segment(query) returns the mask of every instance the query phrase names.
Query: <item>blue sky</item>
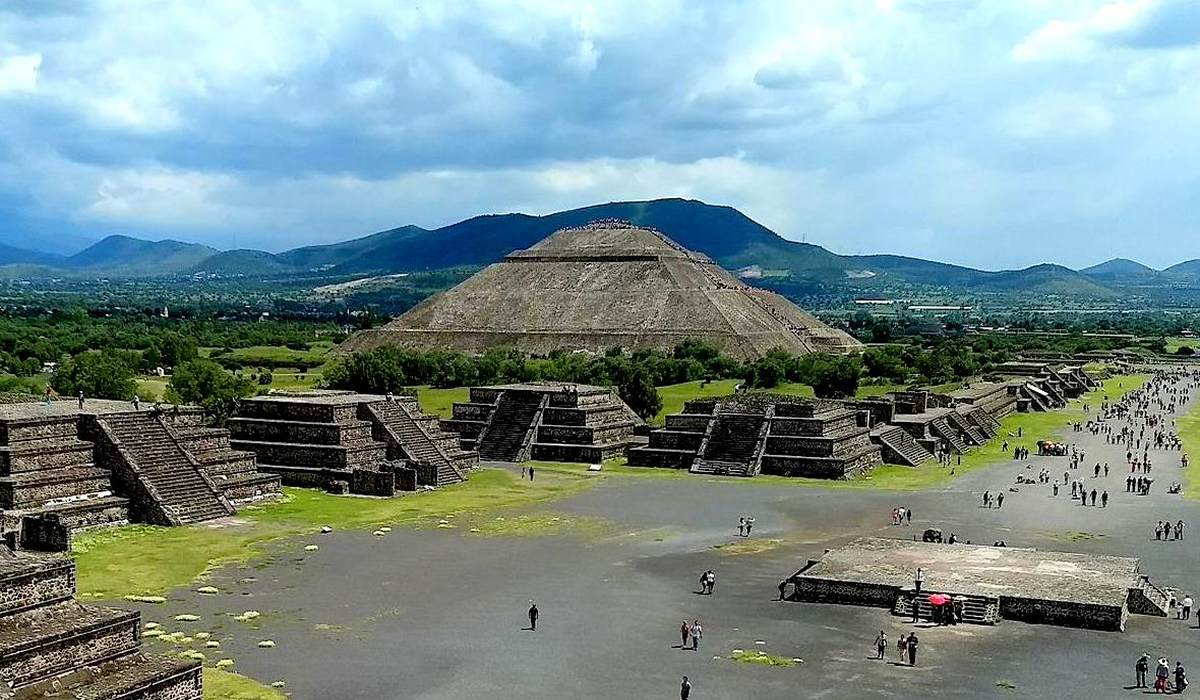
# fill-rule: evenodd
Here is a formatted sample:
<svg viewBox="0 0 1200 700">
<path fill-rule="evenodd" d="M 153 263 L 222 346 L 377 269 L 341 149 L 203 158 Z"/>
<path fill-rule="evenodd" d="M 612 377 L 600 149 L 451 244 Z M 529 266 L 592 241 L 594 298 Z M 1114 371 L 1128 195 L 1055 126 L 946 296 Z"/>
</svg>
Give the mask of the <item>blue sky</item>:
<svg viewBox="0 0 1200 700">
<path fill-rule="evenodd" d="M 408 223 L 434 227 L 484 212 L 542 213 L 611 200 L 683 196 L 734 206 L 788 238 L 818 243 L 840 253 L 901 253 L 994 269 L 1052 261 L 1079 267 L 1119 255 L 1160 266 L 1200 256 L 1200 7 L 1196 0 L 807 0 L 803 2 L 547 1 L 139 2 L 0 0 L 0 232 L 7 241 L 118 233 L 274 250 L 348 238 Z"/>
</svg>

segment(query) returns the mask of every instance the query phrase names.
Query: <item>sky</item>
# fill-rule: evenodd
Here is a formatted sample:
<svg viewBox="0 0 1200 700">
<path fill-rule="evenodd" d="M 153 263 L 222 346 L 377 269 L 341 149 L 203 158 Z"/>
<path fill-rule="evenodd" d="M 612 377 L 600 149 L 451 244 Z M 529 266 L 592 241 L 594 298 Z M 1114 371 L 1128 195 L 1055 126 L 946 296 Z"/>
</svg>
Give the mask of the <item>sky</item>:
<svg viewBox="0 0 1200 700">
<path fill-rule="evenodd" d="M 145 2 L 94 0 L 0 0 L 0 241 L 41 248 L 114 233 L 271 250 L 342 240 L 410 223 L 432 228 L 479 214 L 516 211 L 538 214 L 607 201 L 682 196 L 735 207 L 787 238 L 817 243 L 839 253 L 898 253 L 993 269 L 1053 262 L 1079 267 L 1121 255 L 1159 268 L 1200 254 L 1200 0 L 861 0 L 749 1 L 391 0 Z"/>
</svg>

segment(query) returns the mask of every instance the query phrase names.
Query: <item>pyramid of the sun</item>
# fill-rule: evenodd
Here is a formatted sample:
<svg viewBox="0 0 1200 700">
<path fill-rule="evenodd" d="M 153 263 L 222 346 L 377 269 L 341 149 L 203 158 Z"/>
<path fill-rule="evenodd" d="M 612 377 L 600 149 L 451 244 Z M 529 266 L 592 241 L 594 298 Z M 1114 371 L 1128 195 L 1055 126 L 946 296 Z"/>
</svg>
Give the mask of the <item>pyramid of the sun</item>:
<svg viewBox="0 0 1200 700">
<path fill-rule="evenodd" d="M 861 346 L 852 336 L 828 326 L 775 293 L 746 286 L 707 257 L 685 249 L 658 232 L 622 221 L 605 220 L 557 231 L 528 249 L 515 251 L 450 290 L 430 298 L 383 327 L 359 332 L 346 341 L 342 350 L 354 351 L 388 345 L 424 349 L 450 349 L 474 353 L 503 346 L 539 356 L 558 349 L 602 352 L 612 347 L 669 349 L 688 339 L 704 340 L 737 358 L 755 358 L 776 347 L 792 353 L 857 351 Z"/>
</svg>

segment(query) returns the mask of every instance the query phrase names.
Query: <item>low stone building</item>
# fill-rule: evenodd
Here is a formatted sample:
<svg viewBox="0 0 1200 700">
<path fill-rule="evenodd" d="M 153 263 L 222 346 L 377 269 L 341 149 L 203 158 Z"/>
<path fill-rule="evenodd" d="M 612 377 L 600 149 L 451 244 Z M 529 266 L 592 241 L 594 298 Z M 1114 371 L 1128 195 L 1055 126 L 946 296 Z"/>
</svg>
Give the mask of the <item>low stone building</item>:
<svg viewBox="0 0 1200 700">
<path fill-rule="evenodd" d="M 372 495 L 391 496 L 398 490 L 411 490 L 420 485 L 443 486 L 464 481 L 479 459 L 474 452 L 460 448 L 458 437 L 441 430 L 437 417 L 422 413 L 413 395 L 386 396 L 340 391 L 314 390 L 257 397 L 243 401 L 237 415 L 228 421 L 234 448 L 255 454 L 263 470 L 279 476 L 285 484 Z"/>
<path fill-rule="evenodd" d="M 68 700 L 202 700 L 201 663 L 141 653 L 141 618 L 138 612 L 82 604 L 75 601 L 75 563 L 69 558 L 14 553 L 0 545 L 0 698 L 46 698 Z"/>
<path fill-rule="evenodd" d="M 464 449 L 477 450 L 481 459 L 510 462 L 533 460 L 597 463 L 624 453 L 633 442 L 634 430 L 644 423 L 610 388 L 547 382 L 474 387 L 470 391 L 470 402 L 454 404 L 452 418 L 441 422 L 445 428 L 458 434 Z"/>
<path fill-rule="evenodd" d="M 881 463 L 881 448 L 871 441 L 871 430 L 863 413 L 841 404 L 766 393 L 751 392 L 718 399 L 695 400 L 687 402 L 681 414 L 667 416 L 665 428 L 652 431 L 647 445 L 629 450 L 629 465 L 688 469 L 691 473 L 754 476 L 758 473 L 836 479 L 850 477 L 868 470 Z"/>
<path fill-rule="evenodd" d="M 227 430 L 204 426 L 199 408 L 175 407 L 165 410 L 135 410 L 125 402 L 87 400 L 81 409 L 75 401 L 0 405 L 0 509 L 10 544 L 53 550 L 66 550 L 71 533 L 80 529 L 135 521 L 168 526 L 198 522 L 234 514 L 237 504 L 272 496 L 278 492 L 280 479 L 259 472 L 253 454 L 231 450 Z"/>
<path fill-rule="evenodd" d="M 988 625 L 1007 620 L 1104 630 L 1123 630 L 1129 613 L 1166 616 L 1169 604 L 1168 596 L 1140 573 L 1140 561 L 1132 558 L 964 544 L 945 544 L 870 537 L 865 537 L 825 553 L 820 559 L 810 561 L 787 580 L 791 585 L 788 601 L 865 606 L 890 609 L 894 614 L 911 617 L 913 604 L 922 618 L 931 618 L 929 596 L 940 593 L 963 602 L 964 622 Z M 914 579 L 918 568 L 922 571 L 922 584 L 917 592 Z"/>
</svg>

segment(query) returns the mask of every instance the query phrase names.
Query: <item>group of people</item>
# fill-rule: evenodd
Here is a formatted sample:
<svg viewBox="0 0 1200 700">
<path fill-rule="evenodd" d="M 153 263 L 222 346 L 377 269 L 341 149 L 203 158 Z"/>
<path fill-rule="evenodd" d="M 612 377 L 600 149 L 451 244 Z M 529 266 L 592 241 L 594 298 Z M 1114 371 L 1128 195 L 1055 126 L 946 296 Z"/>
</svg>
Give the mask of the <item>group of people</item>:
<svg viewBox="0 0 1200 700">
<path fill-rule="evenodd" d="M 917 652 L 919 641 L 916 631 L 907 635 L 901 634 L 897 642 L 898 663 L 915 666 L 917 658 Z M 875 640 L 876 654 L 876 659 L 885 660 L 888 643 L 886 632 L 881 629 Z"/>
<path fill-rule="evenodd" d="M 912 517 L 912 510 L 906 507 L 898 506 L 891 509 L 891 525 L 911 525 Z"/>
<path fill-rule="evenodd" d="M 686 649 L 697 650 L 701 639 L 703 636 L 703 630 L 698 618 L 689 624 L 685 619 L 680 626 L 681 641 L 680 649 Z"/>
<path fill-rule="evenodd" d="M 984 492 L 983 497 L 983 506 L 987 508 L 992 508 L 994 502 L 996 508 L 1002 508 L 1004 499 L 1004 494 L 1002 491 L 997 493 L 994 497 L 989 490 Z"/>
<path fill-rule="evenodd" d="M 716 575 L 714 571 L 710 569 L 701 574 L 699 581 L 701 589 L 700 593 L 704 595 L 710 595 L 714 592 Z"/>
<path fill-rule="evenodd" d="M 1168 521 L 1161 520 L 1157 522 L 1155 530 L 1155 540 L 1182 540 L 1184 537 L 1184 522 L 1180 519 L 1173 525 Z"/>
<path fill-rule="evenodd" d="M 743 516 L 739 517 L 738 530 L 739 536 L 746 537 L 750 536 L 755 520 L 753 517 Z"/>
<path fill-rule="evenodd" d="M 1155 679 L 1153 687 L 1155 693 L 1181 693 L 1186 689 L 1188 682 L 1185 669 L 1181 661 L 1176 661 L 1173 672 L 1169 660 L 1161 656 L 1157 661 L 1154 677 Z M 1135 663 L 1135 688 L 1148 688 L 1147 678 L 1152 657 L 1147 653 L 1143 653 Z"/>
</svg>

